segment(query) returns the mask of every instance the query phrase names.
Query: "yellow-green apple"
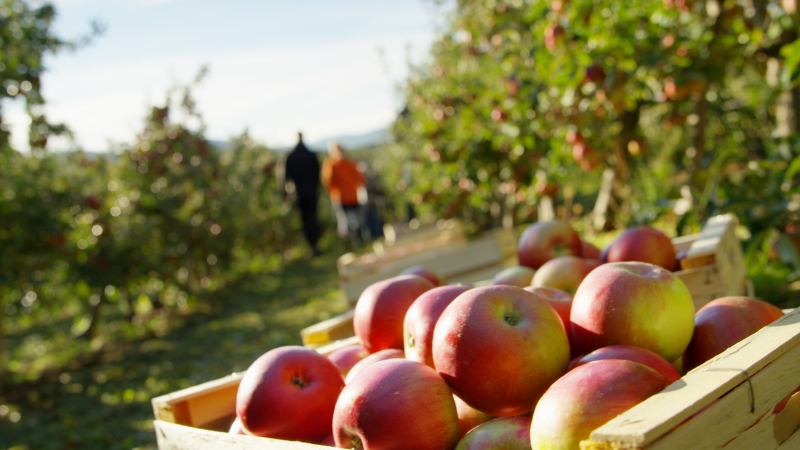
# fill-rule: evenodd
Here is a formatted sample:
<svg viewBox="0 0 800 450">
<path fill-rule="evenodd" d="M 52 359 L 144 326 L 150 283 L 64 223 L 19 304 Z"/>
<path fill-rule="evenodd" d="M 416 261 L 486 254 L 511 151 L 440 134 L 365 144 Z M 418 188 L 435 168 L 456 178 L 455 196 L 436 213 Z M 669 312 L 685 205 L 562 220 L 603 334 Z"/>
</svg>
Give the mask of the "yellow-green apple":
<svg viewBox="0 0 800 450">
<path fill-rule="evenodd" d="M 518 244 L 518 260 L 520 265 L 537 269 L 549 260 L 559 256 L 568 255 L 581 256 L 582 246 L 581 241 L 578 235 L 568 222 L 557 220 L 552 220 L 543 222 L 538 222 L 527 227 L 520 237 Z"/>
<path fill-rule="evenodd" d="M 535 287 L 546 287 L 555 288 L 573 294 L 577 289 L 583 279 L 595 268 L 600 264 L 600 260 L 571 256 L 560 256 L 548 261 L 537 270 L 532 280 L 531 285 Z"/>
<path fill-rule="evenodd" d="M 655 370 L 637 362 L 615 359 L 590 362 L 573 369 L 552 384 L 537 403 L 533 415 L 530 431 L 531 449 L 536 450 L 544 449 L 553 450 L 571 450 L 579 448 L 580 441 L 588 438 L 592 430 L 658 392 L 668 385 L 663 376 Z"/>
<path fill-rule="evenodd" d="M 572 299 L 572 295 L 558 289 L 546 287 L 537 287 L 529 286 L 524 289 L 533 293 L 548 303 L 556 312 L 562 321 L 562 322 L 568 332 L 570 325 L 570 314 Z"/>
<path fill-rule="evenodd" d="M 636 227 L 625 230 L 608 248 L 606 252 L 606 262 L 640 261 L 657 265 L 672 271 L 676 266 L 676 251 L 669 237 L 659 230 L 649 227 Z"/>
<path fill-rule="evenodd" d="M 513 266 L 504 269 L 495 275 L 492 280 L 492 284 L 499 285 L 509 285 L 523 288 L 530 285 L 535 273 L 533 269 L 523 266 Z"/>
<path fill-rule="evenodd" d="M 339 370 L 343 378 L 344 376 L 345 378 L 354 365 L 370 354 L 361 344 L 354 344 L 339 349 L 331 353 L 328 357 Z"/>
<path fill-rule="evenodd" d="M 478 410 L 470 406 L 457 396 L 453 395 L 456 407 L 459 424 L 460 436 L 462 436 L 475 427 L 494 418 L 494 417 Z"/>
<path fill-rule="evenodd" d="M 524 416 L 504 417 L 494 419 L 479 425 L 467 433 L 459 442 L 454 450 L 530 450 L 530 438 L 531 416 L 525 414 Z"/>
<path fill-rule="evenodd" d="M 600 249 L 591 243 L 584 240 L 581 241 L 582 247 L 582 257 L 587 258 L 601 260 L 601 253 Z"/>
<path fill-rule="evenodd" d="M 435 327 L 433 345 L 433 356 L 435 368 L 457 395 L 471 406 L 486 413 L 497 416 L 513 416 L 527 413 L 547 387 L 565 371 L 570 355 L 568 340 L 563 324 L 557 314 L 549 304 L 532 293 L 518 287 L 493 285 L 471 289 L 460 295 L 446 308 Z"/>
<path fill-rule="evenodd" d="M 317 442 L 329 433 L 335 404 L 344 384 L 341 375 L 335 365 L 326 357 L 312 350 L 298 346 L 284 346 L 269 351 L 254 361 L 244 375 L 238 389 L 236 399 L 236 414 L 246 432 L 254 435 L 311 442 Z"/>
<path fill-rule="evenodd" d="M 421 294 L 414 302 L 408 310 L 404 319 L 404 351 L 407 359 L 423 363 L 433 368 L 432 349 L 433 334 L 436 323 L 444 310 L 456 297 L 471 288 L 466 285 L 447 285 L 434 288 Z"/>
<path fill-rule="evenodd" d="M 695 328 L 691 342 L 685 353 L 684 360 L 687 371 L 714 357 L 729 347 L 774 321 L 783 316 L 782 310 L 775 306 L 762 300 L 748 297 L 723 297 L 711 301 L 697 311 L 694 322 Z"/>
<path fill-rule="evenodd" d="M 394 359 L 375 363 L 365 369 L 344 388 L 337 401 L 333 419 L 333 432 L 337 447 L 376 450 L 446 450 L 454 447 L 460 437 L 457 413 L 452 394 L 446 383 L 429 366 L 413 361 Z"/>
<path fill-rule="evenodd" d="M 400 349 L 384 349 L 369 355 L 357 362 L 351 369 L 345 378 L 345 383 L 347 384 L 361 372 L 368 367 L 377 362 L 390 359 L 404 359 L 404 352 Z"/>
<path fill-rule="evenodd" d="M 573 299 L 570 316 L 571 328 L 571 337 L 578 353 L 586 353 L 601 347 L 619 344 L 634 345 L 646 348 L 671 361 L 677 359 L 684 351 L 690 342 L 694 325 L 694 307 L 692 297 L 684 283 L 669 271 L 653 264 L 638 262 L 619 262 L 600 265 L 587 276 L 578 288 Z"/>
<path fill-rule="evenodd" d="M 423 266 L 416 265 L 418 266 L 412 266 L 407 268 L 400 273 L 400 275 L 416 275 L 426 279 L 431 282 L 435 286 L 439 286 L 443 283 L 441 277 L 431 270 Z"/>
<path fill-rule="evenodd" d="M 630 345 L 613 345 L 598 349 L 570 362 L 570 369 L 574 368 L 592 361 L 614 359 L 619 359 L 633 361 L 649 366 L 663 375 L 668 383 L 672 383 L 680 378 L 680 374 L 672 364 L 657 354 L 644 348 Z"/>
<path fill-rule="evenodd" d="M 426 279 L 416 275 L 402 275 L 374 283 L 366 288 L 361 294 L 356 305 L 354 315 L 354 330 L 362 345 L 371 353 L 387 348 L 403 349 L 403 320 L 408 309 L 417 297 L 434 286 Z"/>
</svg>

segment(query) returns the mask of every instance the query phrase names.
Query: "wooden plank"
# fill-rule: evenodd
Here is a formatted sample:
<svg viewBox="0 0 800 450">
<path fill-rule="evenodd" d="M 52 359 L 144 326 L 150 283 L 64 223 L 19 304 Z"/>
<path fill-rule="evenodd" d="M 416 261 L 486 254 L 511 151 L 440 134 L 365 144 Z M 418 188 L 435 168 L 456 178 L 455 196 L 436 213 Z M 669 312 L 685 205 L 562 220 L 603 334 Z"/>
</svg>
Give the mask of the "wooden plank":
<svg viewBox="0 0 800 450">
<path fill-rule="evenodd" d="M 260 437 L 237 435 L 230 435 L 223 432 L 200 429 L 172 423 L 156 419 L 154 423 L 159 450 L 290 450 L 316 450 L 331 449 L 332 447 L 305 443 L 294 441 L 286 441 Z"/>
<path fill-rule="evenodd" d="M 317 352 L 327 356 L 339 349 L 352 345 L 358 344 L 360 343 L 359 339 L 355 336 L 351 336 L 319 347 L 316 350 Z"/>
<path fill-rule="evenodd" d="M 755 424 L 722 446 L 723 448 L 738 449 L 800 448 L 800 433 L 797 432 L 800 427 L 800 393 L 793 396 L 789 404 L 779 413 L 769 411 L 761 416 Z M 795 446 L 791 446 L 794 439 L 796 442 Z"/>
<path fill-rule="evenodd" d="M 340 339 L 353 336 L 354 332 L 353 325 L 354 310 L 350 310 L 334 317 L 302 329 L 300 333 L 304 345 L 311 347 L 315 347 L 321 345 Z"/>
<path fill-rule="evenodd" d="M 669 433 L 677 426 L 736 388 L 745 386 L 749 375 L 751 379 L 766 366 L 770 367 L 759 379 L 758 395 L 764 394 L 787 395 L 793 386 L 770 387 L 761 383 L 774 384 L 775 378 L 780 379 L 789 366 L 795 381 L 800 354 L 800 310 L 796 310 L 730 348 L 721 354 L 690 372 L 667 388 L 597 429 L 591 435 L 591 442 L 602 448 L 603 444 L 624 448 L 643 448 L 655 442 Z M 763 407 L 763 401 L 757 398 L 756 407 Z M 740 398 L 732 397 L 732 401 Z"/>
<path fill-rule="evenodd" d="M 449 245 L 442 248 L 427 252 L 423 252 L 403 260 L 395 261 L 381 267 L 374 272 L 357 278 L 345 279 L 340 279 L 340 285 L 349 301 L 354 302 L 365 288 L 373 283 L 396 275 L 412 265 L 421 265 L 429 268 L 446 280 L 479 269 L 496 265 L 503 261 L 503 255 L 501 242 L 502 234 L 496 233 L 491 233 L 477 240 Z"/>
<path fill-rule="evenodd" d="M 190 387 L 165 395 L 153 398 L 151 402 L 154 412 L 154 416 L 158 419 L 192 425 L 202 425 L 231 412 L 234 408 L 220 407 L 221 404 L 228 405 L 230 399 L 235 399 L 235 394 L 243 373 L 235 373 L 225 377 Z M 202 412 L 206 407 L 211 408 L 213 413 Z M 203 419 L 207 422 L 197 422 Z"/>
<path fill-rule="evenodd" d="M 750 381 L 743 381 L 731 391 L 708 406 L 690 420 L 676 428 L 649 447 L 653 450 L 683 448 L 716 448 L 721 447 L 753 427 L 761 417 L 771 413 L 776 404 L 796 388 L 797 378 L 797 370 L 800 365 L 800 345 L 798 345 L 750 377 Z M 760 447 L 758 448 L 774 448 L 778 445 L 776 441 L 774 446 Z M 717 373 L 726 370 L 722 366 Z"/>
</svg>

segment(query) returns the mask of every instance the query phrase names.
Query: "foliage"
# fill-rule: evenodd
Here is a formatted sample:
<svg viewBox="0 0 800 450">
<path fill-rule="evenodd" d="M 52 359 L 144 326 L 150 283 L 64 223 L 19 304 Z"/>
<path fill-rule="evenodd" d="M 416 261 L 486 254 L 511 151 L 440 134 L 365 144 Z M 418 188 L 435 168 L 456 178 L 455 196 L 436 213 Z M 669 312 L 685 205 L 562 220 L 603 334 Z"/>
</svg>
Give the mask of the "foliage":
<svg viewBox="0 0 800 450">
<path fill-rule="evenodd" d="M 406 108 L 394 124 L 394 133 L 407 150 L 403 158 L 412 162 L 414 185 L 407 195 L 429 215 L 459 216 L 478 229 L 536 220 L 535 205 L 545 196 L 556 198 L 561 216 L 570 217 L 592 209 L 604 170 L 614 171 L 610 220 L 596 222 L 600 227 L 617 228 L 667 217 L 667 222 L 676 224 L 675 235 L 693 230 L 712 214 L 723 211 L 739 212 L 745 225 L 760 239 L 798 220 L 798 174 L 784 175 L 798 160 L 797 133 L 800 129 L 800 91 L 798 77 L 800 14 L 791 2 L 766 2 L 702 0 L 646 0 L 632 3 L 612 0 L 499 0 L 483 2 L 457 1 L 427 61 L 415 67 L 405 87 Z M 763 214 L 743 210 L 742 205 L 764 204 Z M 733 179 L 757 183 L 758 190 L 751 184 L 737 184 Z M 793 113 L 798 120 L 786 123 Z"/>
</svg>

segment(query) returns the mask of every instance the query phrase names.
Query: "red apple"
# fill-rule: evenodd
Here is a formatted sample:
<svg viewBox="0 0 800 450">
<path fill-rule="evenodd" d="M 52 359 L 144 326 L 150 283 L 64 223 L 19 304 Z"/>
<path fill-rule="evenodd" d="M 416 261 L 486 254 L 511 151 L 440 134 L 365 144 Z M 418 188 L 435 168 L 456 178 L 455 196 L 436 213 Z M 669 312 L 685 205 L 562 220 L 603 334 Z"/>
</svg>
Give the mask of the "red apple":
<svg viewBox="0 0 800 450">
<path fill-rule="evenodd" d="M 420 295 L 407 311 L 404 321 L 404 351 L 407 359 L 423 363 L 433 368 L 432 347 L 433 335 L 436 323 L 444 310 L 456 297 L 471 288 L 465 285 L 448 285 L 434 288 Z"/>
<path fill-rule="evenodd" d="M 555 310 L 565 327 L 565 330 L 569 331 L 570 323 L 570 314 L 572 299 L 571 295 L 558 289 L 546 287 L 537 287 L 529 286 L 524 289 L 533 293 L 548 303 Z"/>
<path fill-rule="evenodd" d="M 390 359 L 404 359 L 404 351 L 397 349 L 385 349 L 369 355 L 355 364 L 345 378 L 345 384 L 350 383 L 352 379 L 356 377 L 361 372 L 368 367 L 377 362 Z"/>
<path fill-rule="evenodd" d="M 592 244 L 586 241 L 582 240 L 581 242 L 582 246 L 582 257 L 585 258 L 601 260 L 601 252 L 599 248 Z"/>
<path fill-rule="evenodd" d="M 444 381 L 429 367 L 417 362 L 395 359 L 376 363 L 363 371 L 344 388 L 337 402 L 333 419 L 333 432 L 337 447 L 376 450 L 443 450 L 453 448 L 459 439 L 458 419 L 452 393 Z"/>
<path fill-rule="evenodd" d="M 543 222 L 538 222 L 528 227 L 521 235 L 518 245 L 518 259 L 520 265 L 537 269 L 549 260 L 558 256 L 567 255 L 581 256 L 581 241 L 574 229 L 566 222 L 559 220 L 554 220 Z"/>
<path fill-rule="evenodd" d="M 585 75 L 585 80 L 595 83 L 600 83 L 604 80 L 606 75 L 604 70 L 602 66 L 594 64 L 586 68 Z"/>
<path fill-rule="evenodd" d="M 453 396 L 455 403 L 458 417 L 460 433 L 460 436 L 462 436 L 475 427 L 494 418 L 494 417 L 478 410 L 470 406 L 457 396 Z"/>
<path fill-rule="evenodd" d="M 729 347 L 774 321 L 783 316 L 782 310 L 774 305 L 758 299 L 746 297 L 723 297 L 711 301 L 698 310 L 695 317 L 695 330 L 690 344 L 684 356 L 687 369 L 691 369 L 714 357 Z"/>
<path fill-rule="evenodd" d="M 573 294 L 577 289 L 583 279 L 595 268 L 600 264 L 599 260 L 584 258 L 573 256 L 560 256 L 547 262 L 538 269 L 532 280 L 531 285 L 535 287 L 546 287 L 555 288 Z"/>
<path fill-rule="evenodd" d="M 335 447 L 336 446 L 335 441 L 333 434 L 329 434 L 328 436 L 319 443 L 319 445 L 331 447 Z"/>
<path fill-rule="evenodd" d="M 680 374 L 672 364 L 657 354 L 646 349 L 639 347 L 628 345 L 613 345 L 611 346 L 603 347 L 570 362 L 570 369 L 574 368 L 592 361 L 614 359 L 620 359 L 632 361 L 640 363 L 652 368 L 662 374 L 668 383 L 672 383 L 680 378 Z"/>
<path fill-rule="evenodd" d="M 638 262 L 609 263 L 599 266 L 586 277 L 577 290 L 573 299 L 570 317 L 572 338 L 578 353 L 585 353 L 601 347 L 618 344 L 634 345 L 646 348 L 671 361 L 677 359 L 687 347 L 692 337 L 694 310 L 692 296 L 682 281 L 670 272 L 656 265 Z"/>
<path fill-rule="evenodd" d="M 447 307 L 437 323 L 434 333 L 433 354 L 435 368 L 457 395 L 476 409 L 495 416 L 514 416 L 528 412 L 550 383 L 563 373 L 568 363 L 570 351 L 566 333 L 562 323 L 552 307 L 532 293 L 513 286 L 485 286 L 472 289 L 460 295 Z"/>
<path fill-rule="evenodd" d="M 660 231 L 649 227 L 637 227 L 626 230 L 607 248 L 606 262 L 640 261 L 657 265 L 672 271 L 676 266 L 676 254 L 675 249 L 670 238 Z"/>
<path fill-rule="evenodd" d="M 564 28 L 558 24 L 555 23 L 546 25 L 544 32 L 545 44 L 547 48 L 550 52 L 554 52 L 556 50 L 558 43 L 562 38 L 565 33 Z"/>
<path fill-rule="evenodd" d="M 362 345 L 354 344 L 339 349 L 330 354 L 328 357 L 340 371 L 342 377 L 346 377 L 348 373 L 354 365 L 370 354 Z"/>
<path fill-rule="evenodd" d="M 416 275 L 426 279 L 431 282 L 435 286 L 439 286 L 443 283 L 441 277 L 431 270 L 423 266 L 412 266 L 400 272 L 400 275 Z"/>
<path fill-rule="evenodd" d="M 476 427 L 467 433 L 459 442 L 454 450 L 484 450 L 488 449 L 503 450 L 531 450 L 530 438 L 531 416 L 524 416 L 504 417 L 491 420 Z"/>
<path fill-rule="evenodd" d="M 429 281 L 416 275 L 401 275 L 389 279 L 377 282 L 367 287 L 360 296 L 355 307 L 354 318 L 354 330 L 362 344 L 369 352 L 375 352 L 387 348 L 403 349 L 403 320 L 408 309 L 417 297 L 426 291 L 434 287 Z"/>
<path fill-rule="evenodd" d="M 535 449 L 570 450 L 579 448 L 580 441 L 586 439 L 594 429 L 666 387 L 667 383 L 663 376 L 654 369 L 639 363 L 625 360 L 612 359 L 590 362 L 574 369 L 553 383 L 537 403 L 533 414 L 530 432 L 531 446 Z"/>
<path fill-rule="evenodd" d="M 504 269 L 496 274 L 493 278 L 492 284 L 497 285 L 509 285 L 523 288 L 530 285 L 535 272 L 533 269 L 523 266 L 513 266 Z"/>
<path fill-rule="evenodd" d="M 316 442 L 324 438 L 329 432 L 335 404 L 344 383 L 336 366 L 324 356 L 312 350 L 298 346 L 286 346 L 271 350 L 260 357 L 248 368 L 239 386 L 236 398 L 236 413 L 244 429 L 251 434 L 282 439 Z"/>
</svg>

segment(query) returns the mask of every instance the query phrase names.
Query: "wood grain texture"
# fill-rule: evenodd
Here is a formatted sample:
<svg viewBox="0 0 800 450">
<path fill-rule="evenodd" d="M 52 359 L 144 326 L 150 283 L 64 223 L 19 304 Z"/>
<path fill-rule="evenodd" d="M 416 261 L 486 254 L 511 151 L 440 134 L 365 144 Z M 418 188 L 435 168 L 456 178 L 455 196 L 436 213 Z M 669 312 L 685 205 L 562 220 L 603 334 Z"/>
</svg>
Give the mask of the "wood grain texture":
<svg viewBox="0 0 800 450">
<path fill-rule="evenodd" d="M 207 430 L 156 420 L 154 424 L 159 450 L 318 450 L 331 449 L 331 447 L 299 442 L 279 440 L 260 437 L 237 435 L 232 435 L 222 432 Z"/>
<path fill-rule="evenodd" d="M 709 442 L 713 445 L 722 445 L 757 422 L 758 417 L 795 389 L 798 383 L 797 370 L 800 365 L 800 310 L 795 310 L 690 372 L 667 388 L 623 414 L 613 419 L 593 432 L 590 441 L 597 446 L 588 448 L 693 448 L 699 442 Z M 751 398 L 754 412 L 750 412 Z"/>
<path fill-rule="evenodd" d="M 316 347 L 331 342 L 349 337 L 354 335 L 353 321 L 354 313 L 353 309 L 334 317 L 302 329 L 300 333 L 304 345 L 311 347 Z"/>
</svg>

